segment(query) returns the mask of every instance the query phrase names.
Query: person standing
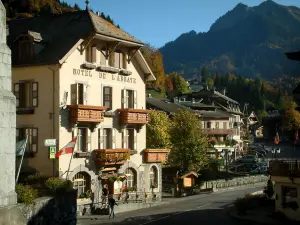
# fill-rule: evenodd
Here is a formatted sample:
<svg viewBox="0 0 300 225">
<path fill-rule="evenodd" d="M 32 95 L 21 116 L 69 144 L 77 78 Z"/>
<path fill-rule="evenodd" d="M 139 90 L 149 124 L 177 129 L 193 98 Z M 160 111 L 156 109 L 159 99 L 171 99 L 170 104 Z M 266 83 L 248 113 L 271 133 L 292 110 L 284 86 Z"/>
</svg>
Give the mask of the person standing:
<svg viewBox="0 0 300 225">
<path fill-rule="evenodd" d="M 115 215 L 114 210 L 114 206 L 117 205 L 117 204 L 112 195 L 110 195 L 108 201 L 109 206 L 110 210 L 109 218 L 111 218 L 111 215 L 114 219 Z"/>
</svg>

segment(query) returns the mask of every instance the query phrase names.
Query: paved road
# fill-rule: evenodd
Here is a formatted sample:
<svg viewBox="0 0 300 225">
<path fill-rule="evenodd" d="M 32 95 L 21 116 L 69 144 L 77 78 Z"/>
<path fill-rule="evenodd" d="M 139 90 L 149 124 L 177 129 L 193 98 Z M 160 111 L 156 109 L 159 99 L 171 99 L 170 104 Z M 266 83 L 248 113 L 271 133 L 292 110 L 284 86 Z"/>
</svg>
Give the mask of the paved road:
<svg viewBox="0 0 300 225">
<path fill-rule="evenodd" d="M 236 198 L 242 197 L 247 193 L 252 193 L 263 189 L 261 187 L 257 188 L 238 189 L 224 192 L 220 192 L 204 195 L 199 195 L 173 200 L 172 198 L 172 203 L 150 208 L 125 213 L 121 213 L 116 216 L 116 218 L 109 220 L 106 218 L 95 220 L 87 219 L 78 221 L 78 225 L 114 224 L 131 225 L 165 225 L 170 224 L 175 225 L 196 224 L 207 225 L 218 224 L 235 225 L 250 224 L 233 220 L 226 212 L 226 208 L 229 207 Z"/>
</svg>

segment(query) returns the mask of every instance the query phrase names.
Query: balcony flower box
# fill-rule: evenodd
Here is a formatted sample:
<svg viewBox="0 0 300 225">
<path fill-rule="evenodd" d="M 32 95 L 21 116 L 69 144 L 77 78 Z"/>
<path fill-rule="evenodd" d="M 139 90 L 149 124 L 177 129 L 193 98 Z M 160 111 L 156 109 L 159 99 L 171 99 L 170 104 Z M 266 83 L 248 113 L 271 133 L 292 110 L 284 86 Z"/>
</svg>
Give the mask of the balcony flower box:
<svg viewBox="0 0 300 225">
<path fill-rule="evenodd" d="M 129 76 L 133 73 L 130 71 L 125 69 L 121 69 L 119 73 L 121 73 L 119 74 L 125 76 Z"/>
<path fill-rule="evenodd" d="M 96 67 L 96 65 L 92 63 L 88 62 L 84 62 L 81 66 L 82 68 L 87 69 L 95 69 Z"/>
<path fill-rule="evenodd" d="M 118 73 L 119 71 L 119 69 L 114 67 L 104 66 L 98 66 L 97 69 L 99 71 L 113 73 Z"/>
</svg>

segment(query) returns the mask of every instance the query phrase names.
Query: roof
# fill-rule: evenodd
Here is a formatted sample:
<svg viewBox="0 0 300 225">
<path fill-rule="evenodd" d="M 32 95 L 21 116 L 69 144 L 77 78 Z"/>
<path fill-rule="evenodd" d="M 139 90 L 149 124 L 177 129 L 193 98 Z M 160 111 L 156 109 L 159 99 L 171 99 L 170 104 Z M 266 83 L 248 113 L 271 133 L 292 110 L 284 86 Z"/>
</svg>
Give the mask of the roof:
<svg viewBox="0 0 300 225">
<path fill-rule="evenodd" d="M 221 107 L 214 105 L 210 105 L 199 102 L 192 102 L 188 101 L 186 102 L 179 102 L 179 104 L 184 105 L 184 106 L 196 109 L 197 108 L 212 108 L 216 109 Z"/>
<path fill-rule="evenodd" d="M 300 61 L 300 51 L 296 52 L 289 52 L 284 54 L 286 55 L 288 59 L 293 60 Z"/>
<path fill-rule="evenodd" d="M 205 118 L 206 117 L 212 118 L 211 117 L 215 118 L 234 117 L 231 114 L 217 110 L 215 111 L 210 111 L 200 110 L 202 111 L 197 111 L 197 113 L 201 115 L 201 117 Z"/>
<path fill-rule="evenodd" d="M 179 104 L 171 102 L 172 101 L 162 98 L 157 98 L 147 97 L 146 99 L 146 103 L 154 107 L 171 114 L 175 113 L 182 109 L 187 108 Z"/>
<path fill-rule="evenodd" d="M 116 38 L 122 41 L 128 41 L 139 45 L 143 45 L 143 43 L 124 31 L 116 27 L 104 19 L 88 10 L 82 10 L 84 11 L 69 12 L 57 15 L 49 14 L 37 17 L 19 19 L 8 21 L 9 30 L 8 41 L 8 45 L 11 46 L 18 37 L 25 34 L 29 34 L 35 41 L 46 43 L 41 51 L 35 55 L 34 59 L 26 64 L 54 64 L 64 57 L 80 39 L 85 39 L 91 35 L 91 32 L 109 37 Z M 20 65 L 25 66 L 24 62 L 19 62 L 15 54 L 12 54 L 12 62 L 13 66 Z"/>
<path fill-rule="evenodd" d="M 220 97 L 230 102 L 237 104 L 240 104 L 238 102 L 232 99 L 227 96 L 222 94 L 219 92 L 214 90 L 213 92 L 215 96 L 216 95 L 218 97 Z"/>
</svg>

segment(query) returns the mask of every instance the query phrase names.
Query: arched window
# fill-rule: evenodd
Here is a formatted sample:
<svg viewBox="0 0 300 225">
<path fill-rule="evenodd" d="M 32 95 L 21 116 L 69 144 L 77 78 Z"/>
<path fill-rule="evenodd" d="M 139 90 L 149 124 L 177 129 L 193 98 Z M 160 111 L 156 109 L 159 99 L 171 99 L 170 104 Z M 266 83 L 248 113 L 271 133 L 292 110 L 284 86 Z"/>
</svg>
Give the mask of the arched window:
<svg viewBox="0 0 300 225">
<path fill-rule="evenodd" d="M 136 187 L 136 179 L 137 181 L 136 171 L 132 168 L 127 168 L 125 171 L 125 173 L 127 177 L 127 187 Z"/>
<path fill-rule="evenodd" d="M 85 198 L 87 195 L 87 191 L 90 191 L 91 187 L 91 180 L 90 175 L 85 172 L 80 172 L 76 174 L 72 180 L 74 188 L 75 189 L 77 189 L 77 197 L 80 198 Z"/>
<path fill-rule="evenodd" d="M 158 172 L 156 167 L 154 166 L 153 165 L 150 169 L 150 188 L 157 188 L 158 186 Z"/>
</svg>

